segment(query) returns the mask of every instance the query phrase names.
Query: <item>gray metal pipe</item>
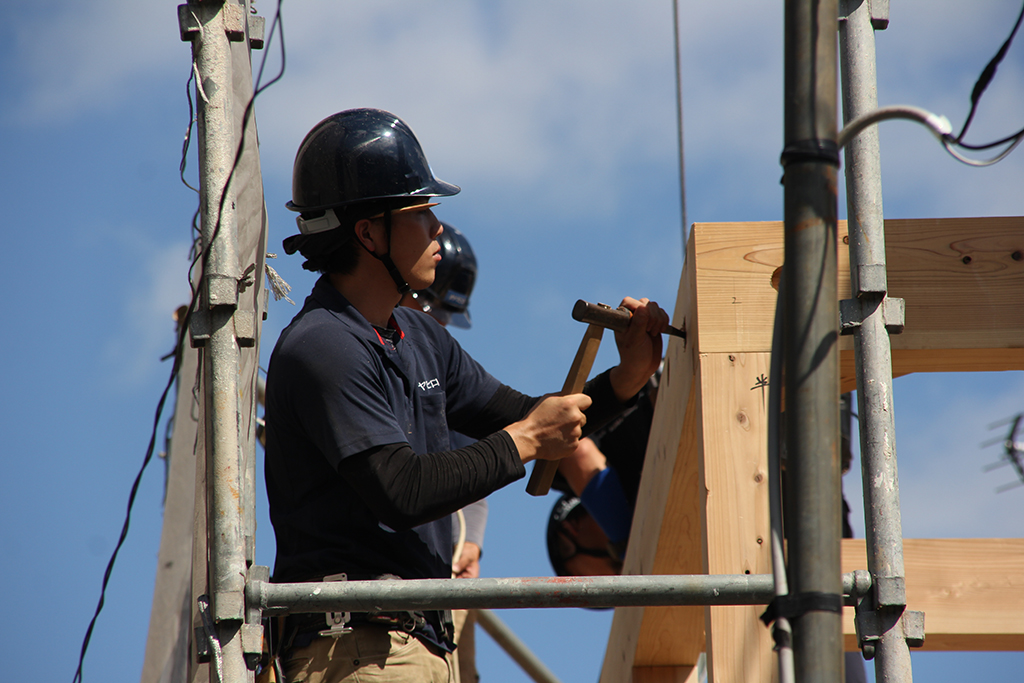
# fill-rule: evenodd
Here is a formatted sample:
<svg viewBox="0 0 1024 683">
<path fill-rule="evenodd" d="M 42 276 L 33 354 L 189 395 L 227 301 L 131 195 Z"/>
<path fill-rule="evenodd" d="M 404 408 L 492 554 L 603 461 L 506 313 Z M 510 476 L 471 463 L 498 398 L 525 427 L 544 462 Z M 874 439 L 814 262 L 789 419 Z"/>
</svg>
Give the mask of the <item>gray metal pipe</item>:
<svg viewBox="0 0 1024 683">
<path fill-rule="evenodd" d="M 477 620 L 481 626 L 495 641 L 523 670 L 533 680 L 537 683 L 560 683 L 559 679 L 547 667 L 516 635 L 508 626 L 491 611 L 486 609 L 479 609 L 477 613 Z"/>
<path fill-rule="evenodd" d="M 197 76 L 197 117 L 199 137 L 201 235 L 204 248 L 202 302 L 196 316 L 208 316 L 209 337 L 202 352 L 206 398 L 206 428 L 208 500 L 209 577 L 213 616 L 222 653 L 218 675 L 233 683 L 252 679 L 252 673 L 246 665 L 241 640 L 241 625 L 245 615 L 244 587 L 246 570 L 242 502 L 242 468 L 238 429 L 238 348 L 233 319 L 237 303 L 238 266 L 235 244 L 236 225 L 233 195 L 224 193 L 233 160 L 235 146 L 232 104 L 232 58 L 224 21 L 224 2 L 191 2 L 188 8 L 201 28 L 192 38 L 193 57 Z"/>
<path fill-rule="evenodd" d="M 785 277 L 784 272 L 779 279 L 774 320 L 769 375 L 768 444 L 769 516 L 770 522 L 772 571 L 775 596 L 789 595 L 787 568 L 783 547 L 784 539 L 782 485 L 781 438 L 782 387 L 783 377 L 783 303 L 785 287 Z M 792 627 L 787 617 L 778 617 L 772 627 L 778 660 L 779 683 L 794 683 L 795 677 L 792 643 Z"/>
<path fill-rule="evenodd" d="M 900 502 L 897 466 L 890 343 L 882 305 L 887 293 L 884 230 L 878 128 L 867 127 L 845 145 L 850 261 L 852 293 L 858 303 L 860 323 L 854 330 L 868 570 L 875 586 L 871 608 L 876 614 L 880 632 L 872 643 L 876 677 L 880 683 L 908 683 L 912 680 L 911 659 L 903 628 L 898 623 L 906 607 Z M 845 18 L 840 27 L 844 122 L 849 122 L 877 109 L 874 32 L 868 0 L 841 0 L 841 11 Z"/>
<path fill-rule="evenodd" d="M 398 580 L 304 583 L 273 583 L 257 580 L 250 580 L 246 588 L 246 598 L 266 615 L 336 611 L 379 611 L 455 609 L 499 609 L 561 607 L 606 607 L 684 605 L 766 605 L 774 596 L 772 574 L 757 575 L 630 575 L 622 576 Z M 842 576 L 839 588 L 852 597 L 862 595 L 871 588 L 865 572 Z"/>
<path fill-rule="evenodd" d="M 843 679 L 840 555 L 841 516 L 839 413 L 839 384 L 836 217 L 838 151 L 836 147 L 837 71 L 836 58 L 837 0 L 787 0 L 785 9 L 785 146 L 783 154 L 785 195 L 785 277 L 784 312 L 787 475 L 792 503 L 785 523 L 789 545 L 790 593 L 798 600 L 811 600 L 792 619 L 795 678 L 803 683 L 832 683 Z"/>
</svg>

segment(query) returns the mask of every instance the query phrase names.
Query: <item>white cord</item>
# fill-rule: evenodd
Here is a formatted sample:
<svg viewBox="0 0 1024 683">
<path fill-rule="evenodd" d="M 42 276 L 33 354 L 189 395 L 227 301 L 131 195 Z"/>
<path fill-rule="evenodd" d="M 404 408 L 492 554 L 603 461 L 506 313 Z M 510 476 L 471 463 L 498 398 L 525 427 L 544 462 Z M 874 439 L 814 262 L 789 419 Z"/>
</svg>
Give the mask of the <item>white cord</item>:
<svg viewBox="0 0 1024 683">
<path fill-rule="evenodd" d="M 465 518 L 463 510 L 459 509 L 456 513 L 460 527 L 459 537 L 453 553 L 453 560 L 458 560 L 461 556 L 465 545 L 467 532 Z"/>
<path fill-rule="evenodd" d="M 923 124 L 942 142 L 952 133 L 952 127 L 949 121 L 945 116 L 937 115 L 920 108 L 907 105 L 895 105 L 880 108 L 862 115 L 849 122 L 837 135 L 837 144 L 840 149 L 865 128 L 880 121 L 897 118 L 913 120 Z"/>
<path fill-rule="evenodd" d="M 919 122 L 927 127 L 942 144 L 948 153 L 962 163 L 975 167 L 983 167 L 992 165 L 1000 161 L 1012 152 L 1024 139 L 1024 135 L 1016 137 L 1007 149 L 990 159 L 984 160 L 970 159 L 955 149 L 957 142 L 952 136 L 952 126 L 945 116 L 937 115 L 920 108 L 907 105 L 895 105 L 880 108 L 862 115 L 847 124 L 837 135 L 837 146 L 841 149 L 863 130 L 869 126 L 884 120 L 900 118 Z"/>
</svg>

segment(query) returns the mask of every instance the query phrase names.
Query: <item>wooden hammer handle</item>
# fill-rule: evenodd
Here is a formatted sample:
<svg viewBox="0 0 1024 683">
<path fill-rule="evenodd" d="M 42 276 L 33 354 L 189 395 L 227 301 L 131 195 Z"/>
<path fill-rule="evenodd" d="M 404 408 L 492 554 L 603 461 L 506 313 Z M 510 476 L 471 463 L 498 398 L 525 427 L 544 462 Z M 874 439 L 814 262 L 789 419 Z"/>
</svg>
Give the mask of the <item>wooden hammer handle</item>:
<svg viewBox="0 0 1024 683">
<path fill-rule="evenodd" d="M 604 328 L 597 324 L 589 324 L 562 389 L 562 395 L 581 393 L 591 370 L 599 348 Z M 535 496 L 545 496 L 549 491 L 558 467 L 558 461 L 537 460 L 526 488 L 527 492 Z"/>
</svg>

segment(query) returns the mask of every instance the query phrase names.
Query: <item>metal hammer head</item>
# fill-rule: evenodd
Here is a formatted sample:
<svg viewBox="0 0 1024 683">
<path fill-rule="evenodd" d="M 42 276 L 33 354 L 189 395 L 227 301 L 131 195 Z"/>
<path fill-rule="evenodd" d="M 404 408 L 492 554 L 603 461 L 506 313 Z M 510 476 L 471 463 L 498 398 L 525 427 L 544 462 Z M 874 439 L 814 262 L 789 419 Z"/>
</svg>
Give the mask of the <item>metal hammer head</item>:
<svg viewBox="0 0 1024 683">
<path fill-rule="evenodd" d="M 631 316 L 630 312 L 624 308 L 618 308 L 614 309 L 604 303 L 593 304 L 580 299 L 574 306 L 572 314 L 573 319 L 589 324 L 595 324 L 617 332 L 624 332 L 628 327 Z M 664 332 L 686 339 L 685 329 L 680 329 L 669 325 Z"/>
</svg>

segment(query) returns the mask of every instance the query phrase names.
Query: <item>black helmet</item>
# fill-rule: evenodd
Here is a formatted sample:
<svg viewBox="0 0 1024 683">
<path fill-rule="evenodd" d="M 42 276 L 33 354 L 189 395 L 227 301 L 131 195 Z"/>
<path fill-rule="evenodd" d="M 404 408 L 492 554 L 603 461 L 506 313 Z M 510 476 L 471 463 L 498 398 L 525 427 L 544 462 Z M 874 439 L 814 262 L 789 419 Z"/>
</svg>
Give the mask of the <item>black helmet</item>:
<svg viewBox="0 0 1024 683">
<path fill-rule="evenodd" d="M 472 249 L 464 234 L 449 224 L 442 221 L 443 231 L 438 238 L 441 248 L 441 259 L 436 268 L 434 281 L 430 287 L 414 292 L 413 296 L 424 310 L 444 325 L 450 324 L 462 328 L 470 328 L 470 320 L 468 307 L 477 272 L 477 263 Z"/>
<path fill-rule="evenodd" d="M 301 233 L 308 234 L 326 231 L 339 226 L 327 209 L 336 209 L 371 200 L 396 200 L 395 206 L 403 206 L 418 198 L 455 195 L 460 191 L 459 187 L 434 178 L 422 149 L 412 130 L 398 117 L 388 112 L 375 109 L 352 109 L 335 114 L 318 123 L 306 136 L 298 149 L 293 168 L 293 198 L 285 206 L 304 215 L 297 220 Z"/>
</svg>

